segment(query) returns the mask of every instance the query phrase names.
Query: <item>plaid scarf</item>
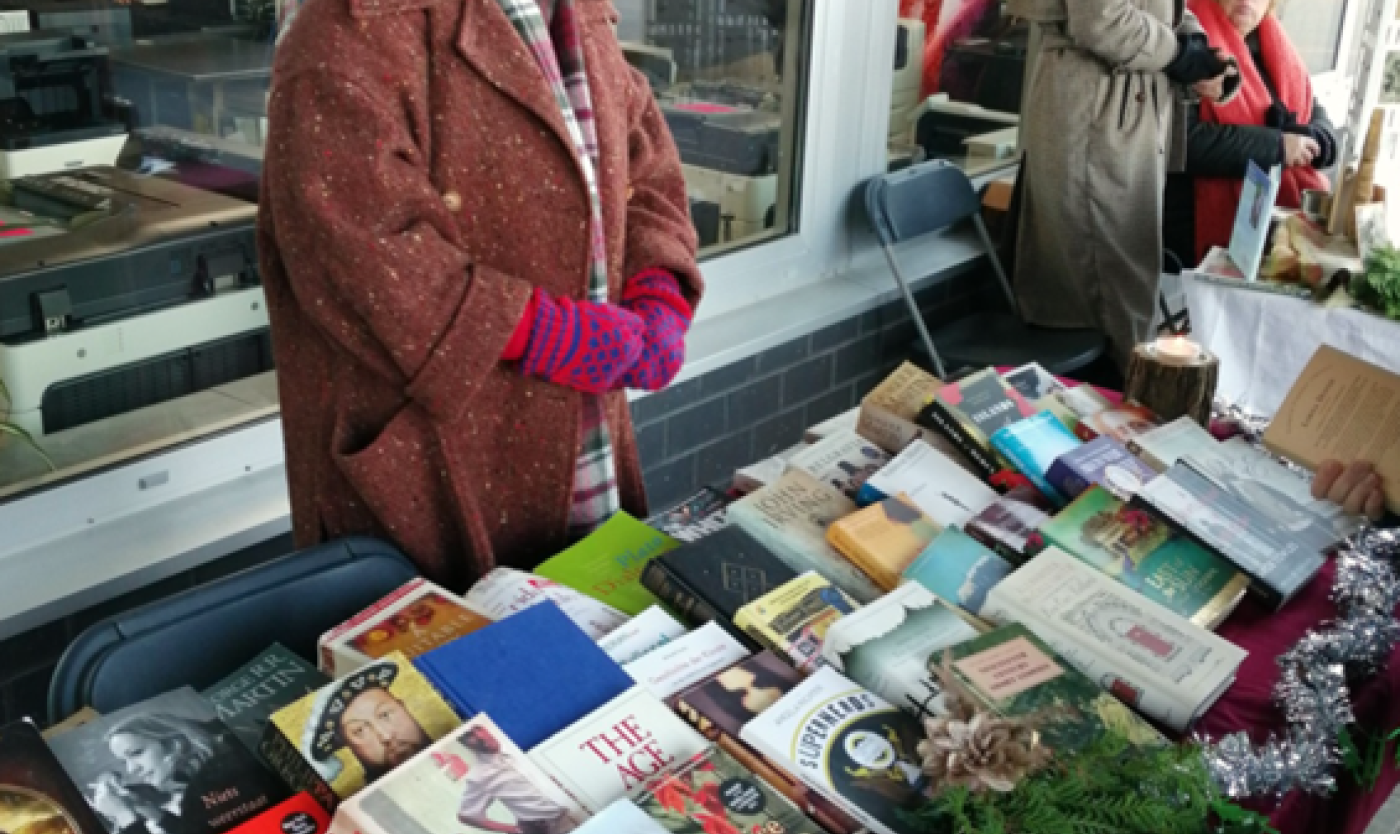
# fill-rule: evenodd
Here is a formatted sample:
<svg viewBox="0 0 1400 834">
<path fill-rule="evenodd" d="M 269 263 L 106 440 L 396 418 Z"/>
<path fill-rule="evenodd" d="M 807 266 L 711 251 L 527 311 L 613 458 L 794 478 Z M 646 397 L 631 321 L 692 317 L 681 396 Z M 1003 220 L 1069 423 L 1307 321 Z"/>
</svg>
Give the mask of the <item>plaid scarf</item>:
<svg viewBox="0 0 1400 834">
<path fill-rule="evenodd" d="M 574 0 L 496 0 L 534 56 L 559 105 L 588 192 L 590 208 L 591 259 L 587 299 L 596 302 L 608 301 L 608 276 L 602 212 L 596 173 L 599 163 L 599 147 L 577 15 Z M 583 396 L 582 446 L 575 470 L 569 525 L 569 536 L 580 539 L 616 513 L 619 505 L 614 455 L 604 415 L 602 397 Z M 541 4 L 553 6 L 548 25 L 541 11 Z"/>
</svg>

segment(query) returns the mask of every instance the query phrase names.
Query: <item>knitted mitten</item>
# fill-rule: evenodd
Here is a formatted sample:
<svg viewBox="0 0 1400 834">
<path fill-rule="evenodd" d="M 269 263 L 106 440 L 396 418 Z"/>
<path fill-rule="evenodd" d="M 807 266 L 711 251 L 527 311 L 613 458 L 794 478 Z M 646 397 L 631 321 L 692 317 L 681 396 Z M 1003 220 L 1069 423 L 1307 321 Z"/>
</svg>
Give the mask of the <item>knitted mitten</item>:
<svg viewBox="0 0 1400 834">
<path fill-rule="evenodd" d="M 523 373 L 590 394 L 602 394 L 616 389 L 623 374 L 633 367 L 642 352 L 646 325 L 638 315 L 617 305 L 551 297 L 546 291 L 537 288 L 517 329 L 503 355 L 506 360 L 520 359 Z"/>
<path fill-rule="evenodd" d="M 623 292 L 622 306 L 638 315 L 645 324 L 644 346 L 636 363 L 621 378 L 624 387 L 657 392 L 669 385 L 683 367 L 685 355 L 685 338 L 693 316 L 691 308 L 682 295 L 676 278 L 663 270 L 651 269 L 639 273 L 629 281 Z"/>
</svg>

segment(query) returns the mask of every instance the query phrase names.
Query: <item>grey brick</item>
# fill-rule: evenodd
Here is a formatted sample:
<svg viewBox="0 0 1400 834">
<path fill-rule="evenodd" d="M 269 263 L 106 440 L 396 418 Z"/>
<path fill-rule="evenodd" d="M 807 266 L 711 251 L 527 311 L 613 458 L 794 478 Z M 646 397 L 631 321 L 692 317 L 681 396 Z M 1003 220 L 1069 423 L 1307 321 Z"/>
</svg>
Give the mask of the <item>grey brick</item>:
<svg viewBox="0 0 1400 834">
<path fill-rule="evenodd" d="M 649 508 L 652 513 L 657 513 L 672 509 L 699 489 L 696 477 L 696 456 L 687 455 L 679 459 L 645 472 L 643 476 L 648 494 Z"/>
<path fill-rule="evenodd" d="M 782 379 L 780 375 L 774 375 L 751 383 L 728 395 L 728 427 L 731 432 L 751 428 L 756 424 L 778 413 L 782 405 Z"/>
<path fill-rule="evenodd" d="M 701 397 L 701 379 L 696 378 L 673 386 L 663 391 L 645 397 L 632 404 L 633 419 L 637 424 L 642 425 L 657 421 L 698 401 Z"/>
<path fill-rule="evenodd" d="M 67 623 L 60 620 L 0 641 L 0 684 L 38 666 L 55 664 L 66 648 L 69 640 Z"/>
<path fill-rule="evenodd" d="M 721 436 L 726 428 L 726 407 L 725 398 L 721 397 L 700 404 L 674 414 L 667 419 L 667 434 L 666 453 L 667 457 L 674 457 L 703 445 Z"/>
<path fill-rule="evenodd" d="M 911 344 L 918 338 L 917 328 L 911 319 L 885 330 L 881 337 L 881 359 L 887 361 L 891 359 L 907 357 Z"/>
<path fill-rule="evenodd" d="M 805 358 L 809 354 L 809 337 L 804 337 L 770 349 L 759 355 L 757 368 L 760 374 L 766 374 L 776 371 L 785 370 Z"/>
<path fill-rule="evenodd" d="M 753 430 L 747 429 L 718 442 L 703 447 L 696 453 L 697 463 L 697 482 L 701 485 L 727 484 L 732 478 L 735 471 L 754 462 L 752 451 Z"/>
<path fill-rule="evenodd" d="M 756 425 L 753 434 L 753 456 L 755 460 L 766 458 L 783 451 L 801 442 L 806 425 L 805 418 L 805 408 L 797 407 Z"/>
<path fill-rule="evenodd" d="M 873 372 L 861 376 L 856 379 L 854 385 L 854 401 L 859 402 L 884 380 L 897 367 L 897 363 L 889 363 L 888 365 Z"/>
<path fill-rule="evenodd" d="M 817 425 L 850 409 L 856 404 L 854 394 L 855 386 L 854 382 L 849 382 L 828 393 L 806 404 L 805 422 L 808 427 Z"/>
<path fill-rule="evenodd" d="M 641 428 L 636 431 L 636 441 L 641 464 L 644 469 L 661 464 L 666 459 L 666 422 L 658 422 Z"/>
<path fill-rule="evenodd" d="M 736 389 L 753 379 L 757 372 L 757 357 L 749 357 L 709 373 L 701 377 L 701 396 L 706 398 Z"/>
<path fill-rule="evenodd" d="M 813 334 L 811 338 L 811 349 L 814 354 L 841 346 L 857 338 L 860 334 L 860 317 L 854 317 L 822 329 Z"/>
<path fill-rule="evenodd" d="M 836 351 L 835 379 L 838 383 L 850 380 L 879 366 L 881 359 L 881 335 L 877 333 Z"/>
<path fill-rule="evenodd" d="M 832 372 L 834 365 L 833 355 L 828 353 L 805 362 L 787 372 L 783 379 L 783 406 L 793 406 L 807 401 L 828 391 L 832 384 Z"/>
</svg>

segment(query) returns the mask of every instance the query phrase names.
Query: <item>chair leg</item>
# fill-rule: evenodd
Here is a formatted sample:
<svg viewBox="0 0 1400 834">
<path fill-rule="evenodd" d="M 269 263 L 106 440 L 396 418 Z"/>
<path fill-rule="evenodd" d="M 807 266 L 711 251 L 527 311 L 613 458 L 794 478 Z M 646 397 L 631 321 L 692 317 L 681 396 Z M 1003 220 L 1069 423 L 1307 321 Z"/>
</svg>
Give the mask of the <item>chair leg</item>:
<svg viewBox="0 0 1400 834">
<path fill-rule="evenodd" d="M 883 244 L 882 248 L 922 341 L 931 358 L 940 379 L 946 379 L 947 373 L 940 355 L 937 351 L 917 303 L 907 282 L 891 245 Z"/>
<path fill-rule="evenodd" d="M 989 258 L 1010 306 L 1015 313 L 1018 309 L 1010 283 L 1001 263 L 984 222 L 979 213 L 973 212 L 971 218 Z"/>
</svg>

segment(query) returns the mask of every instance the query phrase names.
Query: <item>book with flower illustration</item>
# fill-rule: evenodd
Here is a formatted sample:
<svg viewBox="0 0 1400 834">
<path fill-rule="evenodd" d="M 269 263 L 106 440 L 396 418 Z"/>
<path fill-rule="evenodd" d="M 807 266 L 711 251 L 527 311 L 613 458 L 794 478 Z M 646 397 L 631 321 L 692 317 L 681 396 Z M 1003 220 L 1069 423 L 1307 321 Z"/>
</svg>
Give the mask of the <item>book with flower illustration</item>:
<svg viewBox="0 0 1400 834">
<path fill-rule="evenodd" d="M 989 368 L 942 388 L 920 415 L 920 422 L 940 431 L 974 462 L 982 477 L 989 478 L 1006 467 L 991 445 L 991 436 L 1000 429 L 1036 414 L 1038 410 L 993 369 Z"/>
<path fill-rule="evenodd" d="M 709 748 L 653 784 L 633 802 L 671 834 L 743 834 L 748 831 L 766 834 L 820 834 L 821 829 L 803 815 L 790 801 L 718 748 Z"/>
<path fill-rule="evenodd" d="M 331 678 L 343 677 L 371 661 L 397 651 L 411 659 L 491 623 L 491 619 L 472 609 L 460 598 L 422 578 L 414 578 L 350 620 L 323 634 L 318 641 L 319 666 Z"/>
<path fill-rule="evenodd" d="M 864 571 L 882 589 L 888 591 L 898 586 L 901 574 L 941 531 L 942 527 L 926 515 L 907 496 L 897 495 L 859 511 L 831 525 L 828 531 L 828 539 L 834 547 Z"/>
</svg>

